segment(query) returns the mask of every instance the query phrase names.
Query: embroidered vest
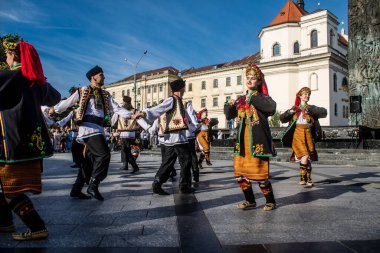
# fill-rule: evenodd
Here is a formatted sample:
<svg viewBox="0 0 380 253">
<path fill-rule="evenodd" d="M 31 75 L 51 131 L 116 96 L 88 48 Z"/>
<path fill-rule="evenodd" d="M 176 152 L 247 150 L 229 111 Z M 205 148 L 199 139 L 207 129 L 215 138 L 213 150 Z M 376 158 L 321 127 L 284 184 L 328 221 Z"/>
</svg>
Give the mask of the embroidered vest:
<svg viewBox="0 0 380 253">
<path fill-rule="evenodd" d="M 160 137 L 164 137 L 164 125 L 162 124 L 165 120 L 166 122 L 166 113 L 162 115 L 161 115 L 158 121 L 158 136 Z"/>
<path fill-rule="evenodd" d="M 180 130 L 184 130 L 188 129 L 187 125 L 185 121 L 186 120 L 185 115 L 185 109 L 184 104 L 183 104 L 181 99 L 175 96 L 171 96 L 173 97 L 173 108 L 164 114 L 162 118 L 160 118 L 160 124 L 162 124 L 164 134 L 165 133 L 167 133 Z"/>
<path fill-rule="evenodd" d="M 140 129 L 140 127 L 137 123 L 137 119 L 124 119 L 123 117 L 119 116 L 118 119 L 117 130 L 121 132 L 126 131 L 136 131 Z M 132 112 L 134 113 L 137 111 L 135 110 Z"/>
<path fill-rule="evenodd" d="M 91 86 L 86 86 L 88 87 L 83 87 L 79 89 L 79 97 L 80 95 L 79 103 L 79 107 L 75 110 L 77 110 L 75 114 L 75 120 L 78 125 L 80 125 L 83 121 L 88 102 L 93 95 Z M 102 93 L 103 101 L 104 119 L 103 126 L 107 127 L 111 127 L 109 118 L 110 119 L 112 115 L 111 114 L 111 107 L 109 103 L 109 101 L 110 93 L 102 89 L 101 91 Z"/>
</svg>

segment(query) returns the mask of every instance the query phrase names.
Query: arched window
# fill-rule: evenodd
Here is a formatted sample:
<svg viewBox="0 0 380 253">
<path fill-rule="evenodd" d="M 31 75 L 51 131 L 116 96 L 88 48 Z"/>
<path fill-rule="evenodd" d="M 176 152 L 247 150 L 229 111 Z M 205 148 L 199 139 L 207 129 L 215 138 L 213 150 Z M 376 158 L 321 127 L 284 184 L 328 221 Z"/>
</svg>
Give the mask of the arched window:
<svg viewBox="0 0 380 253">
<path fill-rule="evenodd" d="M 273 46 L 273 56 L 280 56 L 281 51 L 280 53 L 280 47 L 279 43 L 276 42 Z"/>
<path fill-rule="evenodd" d="M 312 91 L 317 90 L 318 90 L 318 75 L 316 73 L 312 73 L 310 76 L 309 84 L 310 84 L 309 86 Z"/>
<path fill-rule="evenodd" d="M 333 47 L 333 44 L 335 35 L 333 29 L 330 29 L 330 46 Z"/>
<path fill-rule="evenodd" d="M 337 77 L 336 73 L 334 73 L 333 78 L 333 91 L 336 92 L 337 92 Z"/>
<path fill-rule="evenodd" d="M 295 54 L 299 54 L 300 52 L 299 46 L 299 42 L 297 41 L 296 41 L 293 46 L 294 55 Z"/>
<path fill-rule="evenodd" d="M 346 77 L 345 76 L 342 80 L 342 85 L 341 83 L 342 86 L 342 90 L 348 92 L 348 82 Z"/>
<path fill-rule="evenodd" d="M 311 33 L 311 48 L 319 47 L 318 46 L 318 34 L 317 30 L 313 30 Z"/>
</svg>

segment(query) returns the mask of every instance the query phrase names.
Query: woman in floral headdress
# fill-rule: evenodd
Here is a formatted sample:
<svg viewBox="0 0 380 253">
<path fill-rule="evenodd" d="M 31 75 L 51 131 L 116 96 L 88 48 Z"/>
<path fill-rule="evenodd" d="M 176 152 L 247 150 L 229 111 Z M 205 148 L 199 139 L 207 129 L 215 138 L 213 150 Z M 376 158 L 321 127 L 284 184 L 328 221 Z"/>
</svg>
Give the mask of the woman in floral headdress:
<svg viewBox="0 0 380 253">
<path fill-rule="evenodd" d="M 208 112 L 207 108 L 203 108 L 197 113 L 197 117 L 200 124 L 200 131 L 197 136 L 196 138 L 198 146 L 199 149 L 201 153 L 199 158 L 198 163 L 199 168 L 203 169 L 202 163 L 205 158 L 206 160 L 206 164 L 209 166 L 213 165 L 212 164 L 210 160 L 210 140 L 211 136 L 209 134 L 210 123 L 210 119 L 208 117 Z"/>
<path fill-rule="evenodd" d="M 327 116 L 327 110 L 324 108 L 311 105 L 307 105 L 310 98 L 311 92 L 310 88 L 304 87 L 297 92 L 296 96 L 295 105 L 290 109 L 279 116 L 282 123 L 290 122 L 281 140 L 284 146 L 293 148 L 292 149 L 291 161 L 300 161 L 300 184 L 306 187 L 312 187 L 313 183 L 311 177 L 311 161 L 317 161 L 318 157 L 315 148 L 315 142 L 321 137 L 322 133 L 318 120 L 319 118 L 323 118 Z"/>
<path fill-rule="evenodd" d="M 276 102 L 268 95 L 268 91 L 264 76 L 260 69 L 254 64 L 250 64 L 246 69 L 246 82 L 247 90 L 246 95 L 234 100 L 228 101 L 225 106 L 225 114 L 228 121 L 237 117 L 239 125 L 238 130 L 237 141 L 234 151 L 234 174 L 244 194 L 246 201 L 238 204 L 238 208 L 245 210 L 255 208 L 256 204 L 251 181 L 257 181 L 262 192 L 266 198 L 265 211 L 270 211 L 276 208 L 276 204 L 272 186 L 269 180 L 269 158 L 275 156 L 275 152 L 271 136 L 268 120 L 267 118 L 275 113 L 276 109 Z"/>
<path fill-rule="evenodd" d="M 10 70 L 0 72 L 0 191 L 0 232 L 11 233 L 15 231 L 13 221 L 12 210 L 25 224 L 30 230 L 25 233 L 12 233 L 13 239 L 18 240 L 28 240 L 43 239 L 48 237 L 48 232 L 43 221 L 29 198 L 25 193 L 30 192 L 37 194 L 41 192 L 41 181 L 42 159 L 52 155 L 53 149 L 41 109 L 41 105 L 52 106 L 60 101 L 61 96 L 51 85 L 46 82 L 41 63 L 37 52 L 31 44 L 24 42 L 4 42 L 3 45 L 6 50 L 6 61 L 9 66 Z"/>
</svg>

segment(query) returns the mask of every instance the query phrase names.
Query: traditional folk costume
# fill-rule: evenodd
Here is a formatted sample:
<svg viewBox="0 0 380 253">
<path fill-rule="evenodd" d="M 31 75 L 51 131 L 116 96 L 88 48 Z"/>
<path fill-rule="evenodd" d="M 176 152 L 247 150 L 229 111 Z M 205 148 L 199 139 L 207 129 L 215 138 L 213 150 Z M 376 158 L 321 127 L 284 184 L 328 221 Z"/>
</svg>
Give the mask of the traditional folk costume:
<svg viewBox="0 0 380 253">
<path fill-rule="evenodd" d="M 135 138 L 141 128 L 139 124 L 137 123 L 138 119 L 125 119 L 121 117 L 116 113 L 112 116 L 112 126 L 117 122 L 117 130 L 120 134 L 119 136 L 121 144 L 121 160 L 123 165 L 120 169 L 124 170 L 128 170 L 128 163 L 130 163 L 133 169 L 131 173 L 134 173 L 140 170 L 136 162 L 136 158 L 133 156 L 132 151 L 133 146 L 139 145 L 140 144 L 135 142 L 140 140 Z M 133 112 L 134 114 L 138 111 L 134 109 L 131 104 L 131 98 L 128 96 L 124 96 L 123 99 L 124 103 L 123 107 L 128 110 Z"/>
<path fill-rule="evenodd" d="M 186 136 L 189 143 L 191 156 L 191 160 L 192 164 L 191 166 L 193 178 L 194 182 L 199 182 L 199 174 L 198 159 L 196 153 L 196 146 L 195 148 L 196 137 L 195 132 L 198 131 L 199 126 L 196 114 L 190 102 L 185 103 L 186 112 L 189 118 L 186 122 L 188 129 L 186 129 Z M 161 152 L 161 156 L 164 157 L 165 153 L 164 136 L 165 136 L 164 131 L 164 126 L 160 123 L 164 122 L 166 115 L 164 114 L 157 118 L 154 122 L 151 128 L 149 128 L 149 134 L 153 135 L 157 134 Z M 173 178 L 177 175 L 174 166 L 177 157 L 172 161 L 172 164 L 168 167 L 172 167 L 170 177 Z"/>
<path fill-rule="evenodd" d="M 163 130 L 164 133 L 163 142 L 164 147 L 161 166 L 156 174 L 152 187 L 153 187 L 153 192 L 162 195 L 169 195 L 160 187 L 167 181 L 169 177 L 177 157 L 181 167 L 179 186 L 181 192 L 186 194 L 191 192 L 191 158 L 189 146 L 186 134 L 187 125 L 186 122 L 189 118 L 186 111 L 181 97 L 174 95 L 164 100 L 161 104 L 160 104 L 152 108 L 146 109 L 143 112 L 148 122 L 152 122 L 162 115 L 164 115 L 160 121 L 160 126 Z M 185 86 L 185 82 L 181 79 L 170 82 L 170 86 L 173 93 L 182 90 Z"/>
<path fill-rule="evenodd" d="M 251 181 L 258 181 L 260 188 L 266 199 L 266 203 L 264 210 L 269 211 L 275 209 L 276 205 L 272 187 L 269 178 L 269 158 L 276 155 L 267 118 L 275 113 L 276 109 L 276 102 L 269 97 L 263 73 L 256 65 L 252 64 L 247 67 L 246 72 L 246 76 L 254 76 L 261 81 L 261 85 L 259 85 L 257 90 L 248 90 L 245 96 L 239 97 L 233 105 L 226 103 L 225 110 L 227 121 L 238 117 L 239 126 L 238 129 L 237 141 L 234 151 L 234 175 L 244 194 L 246 201 L 237 206 L 244 210 L 256 207 L 255 197 L 253 193 Z"/>
<path fill-rule="evenodd" d="M 186 131 L 186 136 L 188 140 L 190 148 L 192 165 L 191 167 L 192 169 L 193 180 L 196 182 L 199 182 L 199 168 L 198 159 L 196 153 L 196 136 L 195 132 L 197 132 L 201 125 L 198 122 L 198 120 L 197 115 L 190 102 L 187 102 L 185 105 L 186 111 L 189 117 L 189 119 L 187 122 L 188 128 Z"/>
<path fill-rule="evenodd" d="M 158 141 L 161 153 L 161 157 L 163 161 L 165 153 L 164 136 L 165 136 L 163 127 L 164 128 L 163 124 L 161 124 L 165 119 L 166 115 L 164 114 L 163 114 L 154 121 L 152 125 L 148 130 L 150 135 L 155 135 L 155 133 L 158 137 Z M 171 167 L 169 177 L 173 179 L 177 174 L 174 166 L 176 159 L 173 159 L 172 163 L 167 167 Z"/>
<path fill-rule="evenodd" d="M 75 120 L 79 127 L 77 141 L 85 144 L 86 153 L 85 158 L 85 164 L 83 168 L 84 178 L 89 185 L 86 192 L 98 200 L 104 200 L 98 189 L 99 183 L 106 178 L 111 157 L 109 148 L 107 144 L 103 127 L 109 127 L 112 112 L 116 112 L 124 118 L 130 118 L 132 113 L 119 105 L 106 90 L 93 84 L 79 89 L 67 99 L 62 101 L 53 108 L 57 113 L 61 113 L 79 102 Z M 99 66 L 96 66 L 86 73 L 87 78 L 91 81 L 93 76 L 104 72 Z"/>
<path fill-rule="evenodd" d="M 282 123 L 290 122 L 281 140 L 283 146 L 290 147 L 292 148 L 292 154 L 290 160 L 293 161 L 300 161 L 300 184 L 312 188 L 313 184 L 311 177 L 311 162 L 319 160 L 315 147 L 315 143 L 322 137 L 322 131 L 318 119 L 327 117 L 327 110 L 324 108 L 306 104 L 302 106 L 300 103 L 300 96 L 304 93 L 311 94 L 311 90 L 307 87 L 303 87 L 297 94 L 295 104 L 290 110 L 288 110 L 279 116 Z M 301 162 L 301 158 L 308 155 L 308 161 L 305 165 Z M 289 112 L 291 109 L 295 111 L 294 113 Z"/>
<path fill-rule="evenodd" d="M 197 116 L 200 123 L 200 130 L 197 136 L 196 141 L 197 139 L 198 148 L 201 152 L 198 163 L 200 168 L 203 169 L 202 164 L 203 160 L 206 159 L 206 164 L 210 166 L 213 164 L 210 161 L 210 139 L 211 137 L 209 133 L 210 127 L 210 121 L 207 117 L 207 110 L 208 109 L 204 108 L 199 112 L 198 112 Z"/>
<path fill-rule="evenodd" d="M 69 167 L 75 168 L 79 168 L 80 172 L 84 161 L 84 156 L 83 154 L 84 150 L 84 146 L 83 144 L 78 142 L 77 140 L 79 128 L 75 121 L 75 114 L 77 113 L 77 109 L 80 105 L 75 105 L 73 111 L 73 116 L 70 123 L 71 123 L 72 138 L 72 140 L 73 138 L 71 151 L 72 155 L 72 159 L 74 164 Z"/>
<path fill-rule="evenodd" d="M 0 232 L 14 232 L 15 228 L 13 222 L 12 210 L 16 213 L 29 229 L 27 233 L 17 233 L 11 234 L 15 240 L 26 240 L 43 239 L 48 237 L 48 232 L 42 219 L 29 198 L 25 193 L 30 192 L 37 194 L 41 193 L 42 159 L 53 155 L 53 149 L 41 109 L 41 105 L 52 106 L 60 101 L 60 93 L 45 81 L 42 66 L 37 52 L 31 44 L 25 42 L 13 43 L 4 42 L 4 47 L 8 50 L 7 55 L 16 55 L 21 60 L 21 64 L 17 63 L 11 67 L 10 71 L 0 72 L 0 193 Z"/>
</svg>

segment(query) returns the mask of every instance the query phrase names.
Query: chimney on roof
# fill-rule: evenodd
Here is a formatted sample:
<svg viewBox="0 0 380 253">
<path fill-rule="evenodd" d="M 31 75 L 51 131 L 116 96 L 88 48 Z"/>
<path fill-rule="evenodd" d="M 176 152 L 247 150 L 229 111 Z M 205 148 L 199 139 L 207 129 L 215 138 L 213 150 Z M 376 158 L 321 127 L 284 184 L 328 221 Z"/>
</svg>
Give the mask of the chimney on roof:
<svg viewBox="0 0 380 253">
<path fill-rule="evenodd" d="M 303 0 L 297 0 L 297 5 L 300 9 L 305 10 L 304 8 L 305 4 Z"/>
</svg>

